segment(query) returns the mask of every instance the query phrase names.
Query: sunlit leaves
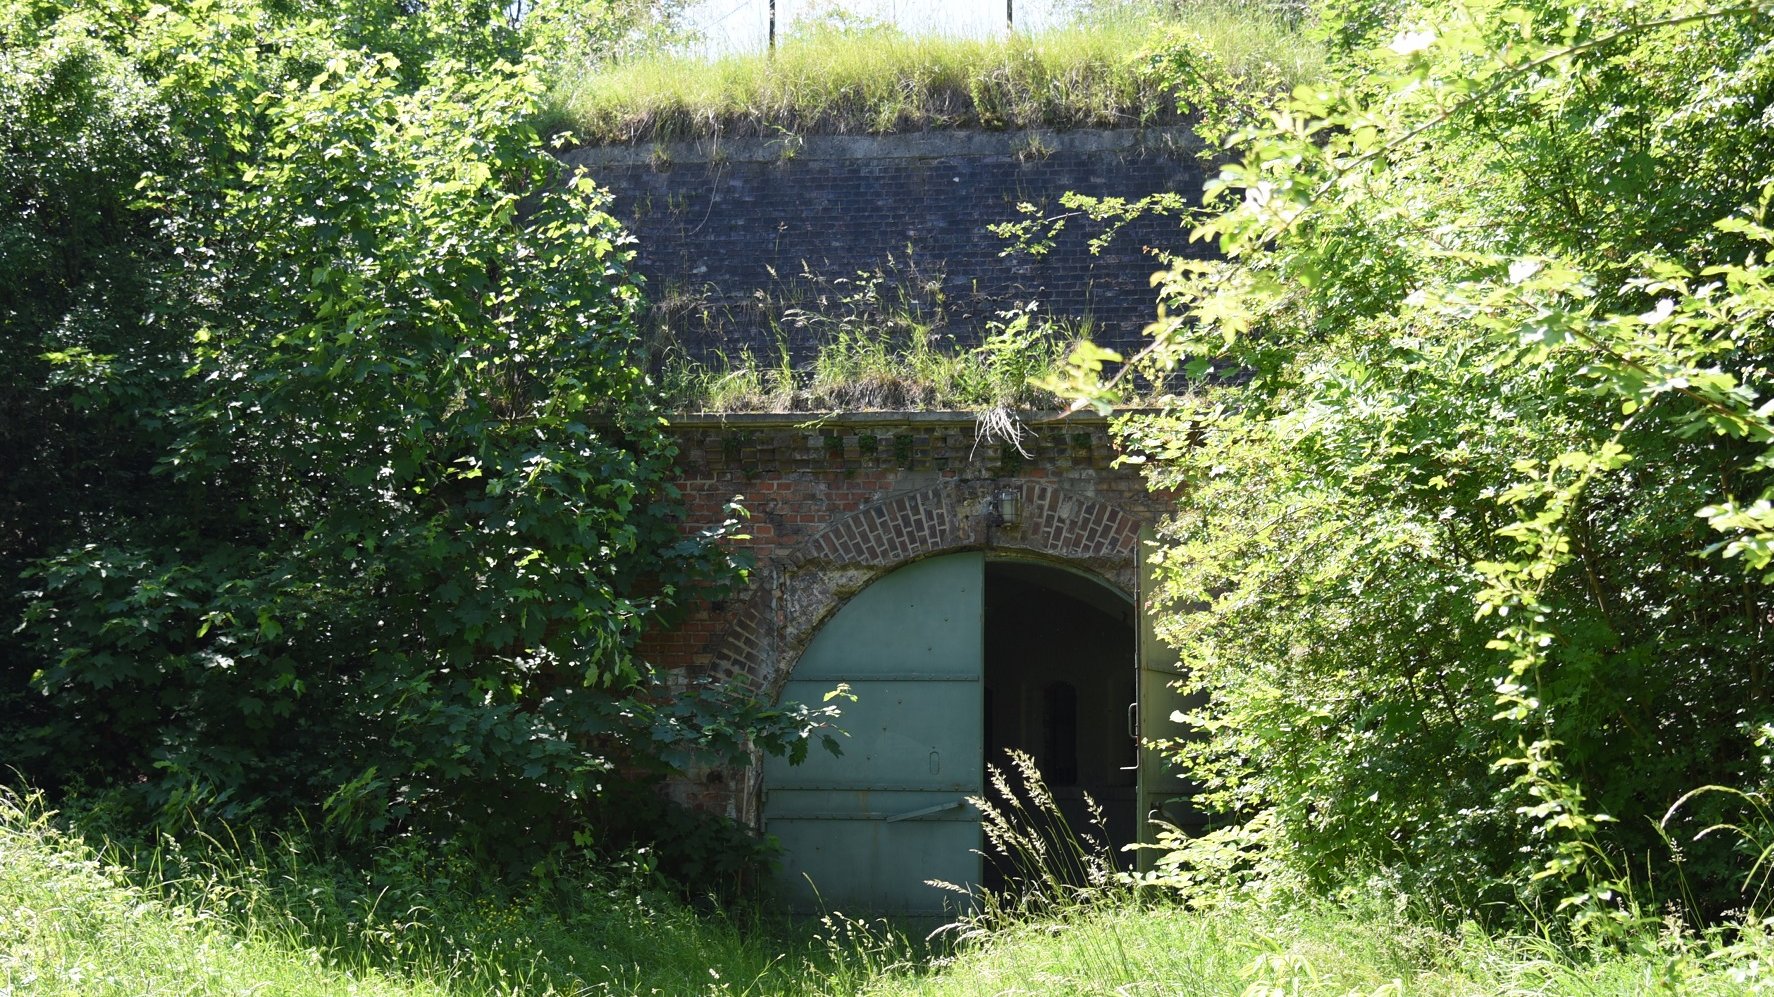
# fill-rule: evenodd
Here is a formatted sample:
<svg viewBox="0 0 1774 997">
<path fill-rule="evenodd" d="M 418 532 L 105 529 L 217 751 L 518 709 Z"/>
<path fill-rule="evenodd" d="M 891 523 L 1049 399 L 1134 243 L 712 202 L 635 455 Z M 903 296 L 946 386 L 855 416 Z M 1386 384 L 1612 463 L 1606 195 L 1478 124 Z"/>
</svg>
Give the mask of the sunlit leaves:
<svg viewBox="0 0 1774 997">
<path fill-rule="evenodd" d="M 1645 819 L 1699 781 L 1761 780 L 1735 732 L 1763 709 L 1771 549 L 1771 322 L 1767 180 L 1774 154 L 1764 109 L 1773 73 L 1765 12 L 1751 6 L 1413 4 L 1404 9 L 1353 1 L 1334 5 L 1330 36 L 1352 42 L 1332 79 L 1299 91 L 1265 123 L 1233 136 L 1199 236 L 1217 240 L 1227 260 L 1179 265 L 1157 278 L 1169 312 L 1147 357 L 1239 373 L 1131 433 L 1162 485 L 1181 490 L 1168 582 L 1184 613 L 1166 628 L 1190 662 L 1210 738 L 1184 750 L 1221 805 L 1258 819 L 1280 848 L 1270 859 L 1327 883 L 1384 869 L 1452 899 L 1542 889 L 1581 892 L 1592 913 L 1610 890 L 1610 862 L 1658 846 Z M 1729 860 L 1690 853 L 1684 887 L 1730 893 Z"/>
</svg>

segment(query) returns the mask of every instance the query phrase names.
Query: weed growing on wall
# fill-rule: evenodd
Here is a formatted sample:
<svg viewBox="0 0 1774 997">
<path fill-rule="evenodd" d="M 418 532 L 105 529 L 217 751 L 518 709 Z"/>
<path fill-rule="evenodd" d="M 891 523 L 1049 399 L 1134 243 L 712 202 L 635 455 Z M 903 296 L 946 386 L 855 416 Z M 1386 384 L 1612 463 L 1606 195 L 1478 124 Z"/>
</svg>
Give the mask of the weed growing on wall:
<svg viewBox="0 0 1774 997">
<path fill-rule="evenodd" d="M 996 315 L 986 322 L 986 335 L 978 347 L 961 347 L 950 332 L 951 315 L 962 305 L 945 297 L 941 274 L 925 272 L 910 259 L 846 277 L 829 278 L 808 270 L 756 293 L 743 309 L 718 309 L 682 292 L 670 294 L 656 311 L 659 380 L 667 409 L 688 412 L 770 412 L 962 409 L 985 413 L 1058 407 L 1059 397 L 1036 386 L 1055 372 L 1077 343 L 1089 339 L 1091 324 L 1060 322 L 1043 316 L 1036 301 Z M 730 329 L 760 322 L 777 345 L 774 353 L 761 356 L 747 346 L 731 354 L 709 352 L 694 358 L 673 342 L 670 325 L 679 316 L 694 318 L 701 328 Z M 797 356 L 788 343 L 811 340 L 819 345 Z"/>
</svg>

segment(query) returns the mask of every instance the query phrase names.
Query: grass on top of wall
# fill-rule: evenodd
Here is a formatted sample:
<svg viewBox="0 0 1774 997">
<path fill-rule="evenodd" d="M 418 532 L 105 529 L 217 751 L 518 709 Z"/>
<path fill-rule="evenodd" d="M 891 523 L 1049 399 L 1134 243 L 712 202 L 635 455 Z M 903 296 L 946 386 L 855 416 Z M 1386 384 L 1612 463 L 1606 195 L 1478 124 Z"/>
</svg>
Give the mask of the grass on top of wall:
<svg viewBox="0 0 1774 997">
<path fill-rule="evenodd" d="M 1266 6 L 1234 0 L 1202 0 L 1173 14 L 1123 14 L 1037 34 L 987 40 L 909 35 L 889 28 L 815 31 L 792 36 L 774 53 L 707 59 L 657 53 L 610 66 L 593 56 L 564 59 L 557 69 L 546 122 L 549 131 L 567 129 L 589 144 L 661 142 L 716 136 L 780 137 L 786 133 L 885 133 L 945 128 L 1053 129 L 1155 125 L 1182 121 L 1163 73 L 1152 70 L 1151 53 L 1167 47 L 1189 52 L 1232 81 L 1254 81 L 1285 90 L 1318 74 L 1321 54 L 1293 22 Z"/>
</svg>

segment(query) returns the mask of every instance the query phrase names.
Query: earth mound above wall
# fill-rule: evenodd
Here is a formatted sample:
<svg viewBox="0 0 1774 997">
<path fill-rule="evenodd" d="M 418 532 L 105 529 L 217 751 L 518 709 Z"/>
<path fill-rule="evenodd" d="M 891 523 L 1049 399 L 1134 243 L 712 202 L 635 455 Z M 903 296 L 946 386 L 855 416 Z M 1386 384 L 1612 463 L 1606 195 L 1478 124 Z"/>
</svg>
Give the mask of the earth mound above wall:
<svg viewBox="0 0 1774 997">
<path fill-rule="evenodd" d="M 1136 351 L 1156 310 L 1149 277 L 1160 265 L 1154 250 L 1200 256 L 1203 246 L 1187 243 L 1176 218 L 1148 215 L 1129 223 L 1098 253 L 1090 244 L 1105 226 L 1074 216 L 1041 254 L 1020 252 L 991 226 L 1026 219 L 1018 205 L 1032 205 L 1043 217 L 1063 214 L 1059 199 L 1068 192 L 1132 200 L 1167 191 L 1198 204 L 1203 178 L 1198 139 L 1181 127 L 1125 130 L 920 132 L 878 136 L 791 135 L 778 139 L 721 139 L 665 145 L 585 147 L 563 154 L 568 165 L 582 166 L 614 195 L 613 212 L 638 239 L 638 269 L 647 279 L 663 345 L 702 361 L 735 360 L 747 351 L 768 363 L 787 356 L 804 364 L 824 342 L 888 313 L 888 327 L 932 329 L 963 347 L 978 344 L 999 312 L 1035 303 L 1039 314 L 1088 322 L 1095 342 L 1126 353 Z"/>
</svg>

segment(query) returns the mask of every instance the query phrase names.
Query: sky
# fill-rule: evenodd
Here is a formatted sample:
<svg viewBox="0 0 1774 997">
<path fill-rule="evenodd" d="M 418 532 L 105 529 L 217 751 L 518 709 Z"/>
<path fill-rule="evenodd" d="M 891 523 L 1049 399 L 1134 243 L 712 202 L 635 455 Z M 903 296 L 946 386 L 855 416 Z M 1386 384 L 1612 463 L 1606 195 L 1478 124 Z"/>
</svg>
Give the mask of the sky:
<svg viewBox="0 0 1774 997">
<path fill-rule="evenodd" d="M 1006 18 L 1005 0 L 782 0 L 776 0 L 778 36 L 782 38 L 793 21 L 837 8 L 849 13 L 891 23 L 910 33 L 937 33 L 982 38 L 1005 31 Z M 703 33 L 705 52 L 711 55 L 762 50 L 766 45 L 769 0 L 692 0 L 685 10 L 690 24 Z M 1075 5 L 1067 0 L 1013 0 L 1018 30 L 1038 31 L 1057 22 Z"/>
</svg>

